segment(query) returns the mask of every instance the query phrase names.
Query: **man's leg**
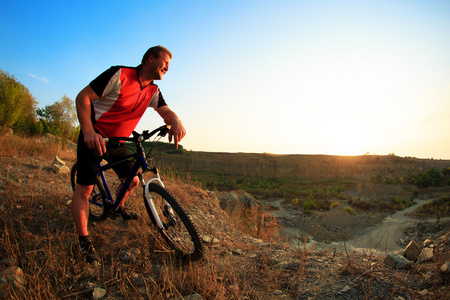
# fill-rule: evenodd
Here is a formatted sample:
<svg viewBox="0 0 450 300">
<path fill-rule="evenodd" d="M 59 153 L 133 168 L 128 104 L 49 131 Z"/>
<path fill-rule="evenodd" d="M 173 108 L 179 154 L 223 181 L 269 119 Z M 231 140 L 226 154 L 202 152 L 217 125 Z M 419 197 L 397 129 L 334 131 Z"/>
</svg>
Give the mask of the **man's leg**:
<svg viewBox="0 0 450 300">
<path fill-rule="evenodd" d="M 131 182 L 128 188 L 123 197 L 121 202 L 118 207 L 117 212 L 121 214 L 124 220 L 135 220 L 138 218 L 137 213 L 129 211 L 127 211 L 124 207 L 124 205 L 126 201 L 130 196 L 135 188 L 139 185 L 139 180 L 137 176 L 135 176 Z M 117 195 L 118 193 L 122 187 L 126 179 L 122 178 L 121 177 L 121 182 L 118 187 L 117 190 Z"/>
<path fill-rule="evenodd" d="M 82 252 L 86 257 L 87 262 L 91 263 L 96 261 L 99 262 L 100 258 L 96 252 L 93 246 L 89 236 L 88 229 L 89 205 L 88 200 L 93 188 L 93 185 L 87 186 L 76 184 L 72 201 L 71 207 L 72 217 L 76 226 L 79 238 L 80 247 Z"/>
<path fill-rule="evenodd" d="M 89 208 L 89 204 L 88 200 L 93 188 L 93 185 L 88 186 L 84 186 L 76 183 L 76 185 L 73 196 L 71 210 L 73 219 L 79 236 L 85 236 L 89 235 L 87 226 L 88 224 Z"/>
</svg>

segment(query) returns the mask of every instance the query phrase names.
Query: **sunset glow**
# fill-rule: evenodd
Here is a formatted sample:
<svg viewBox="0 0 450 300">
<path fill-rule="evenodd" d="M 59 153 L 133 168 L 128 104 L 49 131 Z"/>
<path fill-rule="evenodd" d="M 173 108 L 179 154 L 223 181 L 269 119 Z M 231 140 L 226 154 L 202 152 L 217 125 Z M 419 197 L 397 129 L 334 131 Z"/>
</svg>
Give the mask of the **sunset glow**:
<svg viewBox="0 0 450 300">
<path fill-rule="evenodd" d="M 0 13 L 1 37 L 6 43 L 0 50 L 0 68 L 10 73 L 29 88 L 41 107 L 57 101 L 65 94 L 72 98 L 98 74 L 113 65 L 138 65 L 143 54 L 148 47 L 158 44 L 168 47 L 174 55 L 169 71 L 158 84 L 169 106 L 179 114 L 188 132 L 182 144 L 185 148 L 198 151 L 352 155 L 374 154 L 450 159 L 450 141 L 446 130 L 450 125 L 450 1 L 252 1 L 247 0 L 218 2 L 190 1 L 141 2 L 138 7 L 124 6 L 122 2 L 114 1 L 90 3 L 89 13 L 79 4 L 32 2 L 26 6 L 6 1 Z M 150 129 L 161 124 L 161 118 L 149 110 L 137 129 Z M 121 15 L 124 26 L 110 27 L 109 15 Z M 80 15 L 93 22 L 80 22 Z M 108 2 L 108 14 L 103 11 Z"/>
</svg>

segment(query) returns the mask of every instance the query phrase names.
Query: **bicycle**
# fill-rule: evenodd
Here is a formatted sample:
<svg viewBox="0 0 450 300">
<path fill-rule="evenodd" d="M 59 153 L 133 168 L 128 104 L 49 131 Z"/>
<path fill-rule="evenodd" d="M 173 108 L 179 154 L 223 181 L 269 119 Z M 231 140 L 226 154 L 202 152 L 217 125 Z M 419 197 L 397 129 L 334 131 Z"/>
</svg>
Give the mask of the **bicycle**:
<svg viewBox="0 0 450 300">
<path fill-rule="evenodd" d="M 131 137 L 123 137 L 105 138 L 106 146 L 115 146 L 132 144 L 136 150 L 122 160 L 112 164 L 103 164 L 99 163 L 98 170 L 93 190 L 89 198 L 89 220 L 99 222 L 109 219 L 117 219 L 115 211 L 118 207 L 133 178 L 137 175 L 143 189 L 144 205 L 151 220 L 168 246 L 184 261 L 194 261 L 200 259 L 203 254 L 203 247 L 196 228 L 191 219 L 179 203 L 166 189 L 160 177 L 158 168 L 155 166 L 151 167 L 153 158 L 152 152 L 158 141 L 168 133 L 170 126 L 164 125 L 150 132 L 148 130 L 141 133 L 133 132 Z M 114 201 L 105 176 L 105 172 L 117 164 L 125 163 L 130 160 L 136 160 L 127 178 L 120 189 Z M 75 188 L 78 162 L 71 168 L 71 180 L 72 188 Z M 156 135 L 147 154 L 145 154 L 142 143 Z M 153 172 L 153 178 L 145 182 L 142 175 L 148 172 Z"/>
</svg>

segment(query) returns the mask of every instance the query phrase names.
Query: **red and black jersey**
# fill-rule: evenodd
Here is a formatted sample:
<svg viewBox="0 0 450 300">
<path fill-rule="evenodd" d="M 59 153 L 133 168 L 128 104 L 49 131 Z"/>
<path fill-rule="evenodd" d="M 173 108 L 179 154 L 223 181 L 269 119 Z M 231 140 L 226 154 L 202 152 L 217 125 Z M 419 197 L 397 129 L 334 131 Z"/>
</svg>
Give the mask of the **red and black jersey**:
<svg viewBox="0 0 450 300">
<path fill-rule="evenodd" d="M 155 109 L 167 105 L 157 85 L 152 83 L 142 88 L 138 77 L 139 67 L 135 67 L 113 66 L 100 75 L 89 84 L 93 90 L 100 98 L 92 102 L 92 121 L 96 130 L 105 137 L 115 137 L 120 136 L 125 137 L 130 136 L 147 108 L 151 107 Z"/>
</svg>

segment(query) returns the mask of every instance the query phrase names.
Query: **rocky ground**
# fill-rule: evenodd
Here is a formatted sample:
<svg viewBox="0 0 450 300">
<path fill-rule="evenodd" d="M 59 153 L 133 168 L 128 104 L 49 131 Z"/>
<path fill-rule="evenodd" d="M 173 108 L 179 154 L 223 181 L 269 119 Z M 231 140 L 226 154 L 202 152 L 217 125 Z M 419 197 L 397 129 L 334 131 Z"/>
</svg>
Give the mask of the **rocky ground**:
<svg viewBox="0 0 450 300">
<path fill-rule="evenodd" d="M 428 220 L 412 220 L 404 227 L 398 227 L 402 232 L 402 240 L 397 241 L 399 249 L 403 250 L 415 239 L 417 248 L 431 249 L 431 256 L 418 263 L 417 257 L 404 262 L 404 251 L 389 251 L 385 243 L 377 246 L 379 251 L 372 251 L 366 246 L 363 252 L 349 244 L 345 245 L 342 237 L 356 239 L 363 230 L 382 225 L 390 215 L 386 214 L 358 215 L 351 219 L 338 208 L 327 215 L 317 214 L 306 216 L 295 211 L 285 212 L 291 208 L 276 202 L 272 203 L 284 228 L 282 235 L 289 237 L 291 242 L 264 241 L 241 232 L 218 202 L 225 197 L 187 185 L 180 190 L 175 188 L 178 183 L 168 181 L 168 189 L 177 190 L 178 197 L 193 197 L 195 205 L 188 205 L 193 219 L 197 225 L 207 248 L 205 260 L 200 263 L 215 271 L 207 279 L 224 289 L 215 292 L 187 291 L 178 295 L 171 293 L 164 294 L 161 299 L 372 299 L 448 299 L 450 278 L 450 233 L 448 221 L 444 220 L 437 224 Z M 31 202 L 36 210 L 34 219 L 21 219 L 21 223 L 38 233 L 58 223 L 65 224 L 60 234 L 75 238 L 69 212 L 71 192 L 68 174 L 58 174 L 52 167 L 53 160 L 38 158 L 1 157 L 0 184 L 0 216 L 4 227 L 15 218 L 19 218 L 26 205 Z M 112 282 L 99 282 L 98 269 L 73 279 L 72 289 L 65 294 L 66 299 L 126 299 L 127 289 L 139 291 L 137 298 L 149 298 L 148 282 L 153 281 L 160 288 L 164 283 L 164 265 L 153 258 L 156 254 L 143 249 L 137 240 L 136 246 L 120 250 L 112 257 L 126 266 L 151 264 L 151 275 L 136 271 L 128 279 L 130 284 L 123 284 L 120 291 Z M 21 258 L 10 249 L 2 248 L 0 255 L 1 286 L 4 290 L 12 285 L 24 289 L 35 288 Z M 47 210 L 47 204 L 38 199 L 57 192 L 60 201 L 55 203 L 51 215 L 38 212 Z M 126 232 L 133 229 L 116 220 L 105 225 L 118 231 Z M 253 201 L 250 195 L 242 193 L 224 196 L 246 202 Z M 2 241 L 6 240 L 5 228 L 1 228 Z M 11 194 L 21 201 L 11 203 Z M 102 231 L 98 230 L 96 237 L 101 241 Z M 122 251 L 136 256 L 134 260 Z M 105 244 L 98 249 L 107 249 Z M 138 202 L 141 195 L 135 195 Z M 73 161 L 66 161 L 70 166 Z"/>
</svg>

